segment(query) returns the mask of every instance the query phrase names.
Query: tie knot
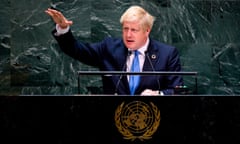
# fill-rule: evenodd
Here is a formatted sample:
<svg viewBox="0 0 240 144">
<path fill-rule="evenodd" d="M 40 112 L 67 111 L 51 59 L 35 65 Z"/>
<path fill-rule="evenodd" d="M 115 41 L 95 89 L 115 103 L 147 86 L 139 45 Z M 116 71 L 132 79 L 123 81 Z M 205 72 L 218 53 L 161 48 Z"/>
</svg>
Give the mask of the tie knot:
<svg viewBox="0 0 240 144">
<path fill-rule="evenodd" d="M 139 52 L 140 51 L 136 50 L 134 52 L 135 56 L 138 56 Z"/>
</svg>

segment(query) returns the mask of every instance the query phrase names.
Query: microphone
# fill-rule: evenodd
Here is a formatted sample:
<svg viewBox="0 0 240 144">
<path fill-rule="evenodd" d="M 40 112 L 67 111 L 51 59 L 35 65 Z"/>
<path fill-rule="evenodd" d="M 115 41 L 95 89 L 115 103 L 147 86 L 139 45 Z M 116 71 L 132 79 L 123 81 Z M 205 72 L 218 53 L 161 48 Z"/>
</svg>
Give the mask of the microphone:
<svg viewBox="0 0 240 144">
<path fill-rule="evenodd" d="M 152 69 L 152 71 L 156 72 L 155 71 L 155 69 L 149 56 L 149 55 L 148 51 L 145 51 L 145 56 L 146 54 L 147 59 L 149 62 Z M 156 78 L 159 89 L 160 91 L 161 86 L 160 88 L 160 83 L 158 79 L 157 80 Z"/>
<path fill-rule="evenodd" d="M 114 95 L 118 95 L 117 91 L 123 76 L 122 74 L 121 74 L 116 84 L 115 91 Z M 122 71 L 126 71 L 125 70 L 127 66 L 127 62 L 129 58 L 132 53 L 132 51 L 128 51 L 127 57 L 124 65 L 122 69 Z"/>
</svg>

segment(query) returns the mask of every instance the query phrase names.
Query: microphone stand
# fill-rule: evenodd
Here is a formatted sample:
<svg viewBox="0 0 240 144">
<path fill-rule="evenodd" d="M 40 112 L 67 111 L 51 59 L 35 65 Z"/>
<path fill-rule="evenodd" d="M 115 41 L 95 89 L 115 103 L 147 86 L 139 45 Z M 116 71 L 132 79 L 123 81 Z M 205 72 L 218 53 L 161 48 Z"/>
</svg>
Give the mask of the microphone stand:
<svg viewBox="0 0 240 144">
<path fill-rule="evenodd" d="M 78 81 L 79 95 L 80 93 L 80 75 L 108 75 L 106 76 L 113 75 L 121 75 L 119 76 L 128 75 L 146 75 L 144 76 L 149 75 L 161 75 L 165 76 L 170 75 L 186 75 L 195 76 L 195 92 L 196 94 L 198 90 L 197 89 L 198 85 L 197 78 L 197 74 L 199 73 L 195 72 L 191 72 L 177 71 L 149 71 L 137 72 L 133 72 L 117 71 L 79 71 L 77 72 L 78 74 Z M 119 82 L 121 80 L 120 78 Z"/>
</svg>

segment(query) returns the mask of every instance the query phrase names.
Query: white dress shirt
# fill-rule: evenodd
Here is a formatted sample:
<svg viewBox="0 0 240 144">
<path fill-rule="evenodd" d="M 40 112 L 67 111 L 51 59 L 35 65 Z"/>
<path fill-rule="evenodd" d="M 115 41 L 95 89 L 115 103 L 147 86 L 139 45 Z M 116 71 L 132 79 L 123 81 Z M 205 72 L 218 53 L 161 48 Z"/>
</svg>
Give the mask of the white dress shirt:
<svg viewBox="0 0 240 144">
<path fill-rule="evenodd" d="M 136 50 L 139 52 L 139 56 L 138 54 L 139 58 L 140 70 L 140 72 L 142 72 L 145 59 L 145 53 L 149 44 L 149 38 L 148 38 L 146 43 L 140 48 Z M 130 55 L 126 62 L 127 67 L 126 71 L 129 72 L 130 72 L 132 64 L 134 57 L 134 52 L 130 52 L 132 53 Z M 128 75 L 128 79 L 129 81 L 129 77 Z"/>
</svg>

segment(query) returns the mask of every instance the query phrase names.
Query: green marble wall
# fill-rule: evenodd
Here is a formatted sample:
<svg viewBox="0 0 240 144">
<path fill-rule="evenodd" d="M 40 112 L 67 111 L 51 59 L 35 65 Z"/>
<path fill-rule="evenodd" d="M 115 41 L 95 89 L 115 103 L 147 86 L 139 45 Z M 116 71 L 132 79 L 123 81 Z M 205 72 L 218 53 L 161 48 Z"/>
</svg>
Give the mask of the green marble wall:
<svg viewBox="0 0 240 144">
<path fill-rule="evenodd" d="M 95 42 L 100 40 L 107 36 L 117 37 L 121 37 L 121 27 L 119 21 L 120 16 L 125 9 L 134 4 L 141 5 L 157 18 L 152 31 L 151 37 L 163 42 L 176 46 L 179 50 L 184 71 L 194 71 L 198 72 L 198 94 L 203 95 L 239 95 L 240 93 L 240 30 L 240 1 L 234 0 L 135 0 L 133 1 L 127 0 L 42 0 L 2 0 L 0 4 L 0 89 L 0 95 L 50 95 L 54 94 L 61 95 L 70 95 L 78 93 L 77 70 L 96 70 L 96 68 L 90 67 L 72 59 L 61 52 L 55 40 L 51 35 L 51 31 L 55 28 L 53 21 L 43 12 L 49 7 L 53 7 L 61 10 L 66 17 L 74 22 L 72 29 L 75 36 L 80 40 L 88 42 Z M 101 87 L 101 79 L 97 76 L 83 76 L 81 80 L 80 94 L 97 93 L 102 90 L 94 86 Z M 190 88 L 194 88 L 195 82 L 192 77 L 184 77 L 186 83 Z"/>
</svg>

